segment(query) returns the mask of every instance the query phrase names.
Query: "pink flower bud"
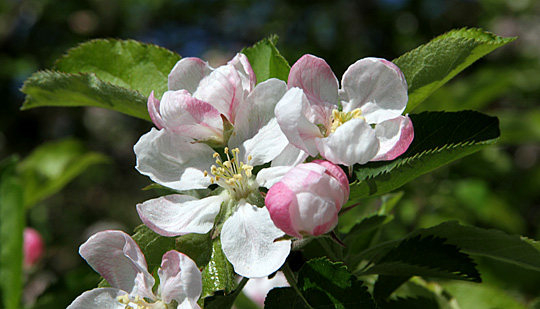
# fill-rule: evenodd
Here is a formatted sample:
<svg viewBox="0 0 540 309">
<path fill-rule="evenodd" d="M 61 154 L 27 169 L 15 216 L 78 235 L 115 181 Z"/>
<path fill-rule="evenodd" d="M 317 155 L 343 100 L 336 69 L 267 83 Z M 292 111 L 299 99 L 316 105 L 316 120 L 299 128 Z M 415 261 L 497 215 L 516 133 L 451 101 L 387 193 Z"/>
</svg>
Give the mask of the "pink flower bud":
<svg viewBox="0 0 540 309">
<path fill-rule="evenodd" d="M 26 227 L 24 231 L 23 238 L 24 262 L 25 267 L 29 267 L 35 264 L 39 260 L 43 253 L 44 249 L 44 245 L 43 240 L 40 234 L 36 230 L 32 228 Z"/>
<path fill-rule="evenodd" d="M 317 236 L 331 231 L 336 225 L 338 221 L 338 213 L 343 205 L 347 202 L 350 188 L 346 174 L 337 166 L 331 162 L 320 160 L 298 165 L 285 174 L 283 178 L 269 189 L 265 201 L 266 206 L 275 225 L 289 235 L 301 238 L 305 235 Z"/>
</svg>

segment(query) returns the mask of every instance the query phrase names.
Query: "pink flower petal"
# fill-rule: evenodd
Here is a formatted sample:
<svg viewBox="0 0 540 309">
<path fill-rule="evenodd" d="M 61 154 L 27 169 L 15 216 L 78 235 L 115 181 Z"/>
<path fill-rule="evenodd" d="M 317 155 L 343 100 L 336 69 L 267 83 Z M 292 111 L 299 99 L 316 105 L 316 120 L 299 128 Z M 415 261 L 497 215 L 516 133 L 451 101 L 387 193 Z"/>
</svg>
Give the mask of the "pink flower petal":
<svg viewBox="0 0 540 309">
<path fill-rule="evenodd" d="M 94 270 L 96 270 L 111 286 L 125 291 L 134 296 L 147 297 L 153 300 L 156 299 L 152 291 L 155 280 L 148 272 L 145 258 L 139 247 L 131 237 L 122 231 L 114 231 L 110 230 L 97 233 L 90 237 L 79 249 L 80 254 Z"/>
<path fill-rule="evenodd" d="M 370 161 L 392 160 L 404 153 L 412 142 L 414 135 L 414 130 L 412 122 L 408 116 L 402 116 L 376 124 L 375 131 L 380 142 L 380 148 L 378 153 L 375 158 Z"/>
<path fill-rule="evenodd" d="M 164 126 L 164 122 L 162 118 L 161 119 L 160 108 L 160 101 L 156 98 L 154 96 L 154 92 L 152 91 L 148 99 L 147 106 L 149 113 L 150 117 L 152 121 L 158 129 L 162 129 Z"/>
<path fill-rule="evenodd" d="M 104 309 L 125 309 L 127 306 L 117 301 L 117 298 L 125 295 L 129 293 L 122 290 L 114 288 L 97 288 L 85 292 L 76 298 L 66 309 L 93 309 L 97 308 Z"/>
<path fill-rule="evenodd" d="M 202 291 L 202 275 L 195 262 L 186 255 L 172 249 L 163 255 L 161 268 L 157 271 L 160 278 L 160 287 L 162 300 L 168 304 L 174 299 L 180 306 L 188 306 L 192 308 L 198 307 L 197 303 Z"/>
</svg>

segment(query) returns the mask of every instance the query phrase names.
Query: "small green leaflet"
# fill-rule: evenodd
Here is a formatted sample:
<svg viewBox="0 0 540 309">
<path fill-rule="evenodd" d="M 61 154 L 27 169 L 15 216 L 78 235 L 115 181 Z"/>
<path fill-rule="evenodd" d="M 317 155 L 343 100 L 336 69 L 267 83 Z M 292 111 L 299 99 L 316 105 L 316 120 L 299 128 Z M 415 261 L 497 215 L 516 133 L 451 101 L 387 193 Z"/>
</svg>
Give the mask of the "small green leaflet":
<svg viewBox="0 0 540 309">
<path fill-rule="evenodd" d="M 409 113 L 411 111 L 433 92 L 471 64 L 480 58 L 498 48 L 515 40 L 517 38 L 503 38 L 476 28 L 454 30 L 437 37 L 428 43 L 421 46 L 401 56 L 393 61 L 401 70 L 404 74 L 409 87 L 409 100 L 405 113 Z"/>
<path fill-rule="evenodd" d="M 325 258 L 309 260 L 301 269 L 298 275 L 298 287 L 304 297 L 313 308 L 357 308 L 374 309 L 378 308 L 367 289 L 357 278 L 348 271 L 346 266 L 341 263 L 334 263 Z M 265 301 L 265 308 L 308 308 L 293 289 L 289 287 L 287 288 L 276 288 L 270 291 Z"/>
<path fill-rule="evenodd" d="M 101 80 L 125 88 L 137 91 L 147 97 L 153 90 L 158 99 L 167 89 L 167 77 L 174 66 L 181 58 L 178 54 L 156 45 L 142 43 L 132 40 L 96 39 L 81 44 L 69 50 L 67 54 L 56 61 L 55 70 L 67 73 L 93 73 Z"/>
<path fill-rule="evenodd" d="M 166 252 L 170 250 L 175 249 L 175 238 L 162 236 L 154 232 L 144 224 L 142 224 L 135 228 L 135 232 L 132 237 L 136 242 L 140 248 L 144 255 L 147 262 L 149 273 L 156 269 L 160 266 L 162 261 L 162 257 Z"/>
<path fill-rule="evenodd" d="M 232 266 L 225 256 L 222 250 L 221 245 L 220 236 L 212 240 L 212 254 L 210 260 L 203 270 L 202 275 L 203 289 L 200 302 L 205 302 L 204 298 L 208 297 L 212 297 L 216 291 L 224 290 L 225 295 L 233 291 L 236 284 L 234 280 L 234 271 Z"/>
<path fill-rule="evenodd" d="M 417 230 L 411 233 L 407 238 L 421 235 L 424 237 L 431 235 L 446 239 L 446 244 L 454 245 L 460 248 L 462 252 L 469 254 L 482 256 L 509 263 L 531 270 L 540 271 L 540 244 L 535 241 L 515 235 L 510 235 L 498 230 L 490 229 L 485 229 L 469 226 L 464 226 L 455 221 L 449 221 L 430 228 Z M 399 244 L 400 240 L 387 242 L 370 248 L 361 253 L 361 257 L 366 260 L 371 260 L 384 255 L 395 246 Z"/>
<path fill-rule="evenodd" d="M 24 110 L 37 107 L 52 106 L 70 107 L 81 106 L 91 106 L 104 108 L 117 111 L 131 116 L 150 121 L 150 119 L 147 108 L 147 98 L 137 91 L 125 88 L 102 81 L 95 74 L 91 73 L 72 74 L 53 71 L 40 71 L 35 73 L 25 81 L 21 90 L 27 96 L 21 109 Z"/>
<path fill-rule="evenodd" d="M 485 147 L 494 143 L 500 135 L 497 118 L 488 116 L 475 111 L 463 111 L 459 112 L 427 112 L 410 115 L 414 128 L 415 136 L 413 141 L 406 152 L 396 159 L 391 161 L 369 162 L 364 165 L 354 165 L 355 181 L 351 183 L 351 191 L 349 204 L 366 197 L 383 194 L 397 188 L 419 176 L 448 163 L 480 150 Z"/>
<path fill-rule="evenodd" d="M 247 56 L 257 78 L 257 82 L 259 83 L 271 78 L 276 78 L 287 82 L 290 69 L 290 66 L 287 61 L 279 52 L 275 46 L 278 37 L 274 35 L 268 38 L 261 40 L 252 47 L 244 48 L 241 52 Z"/>
</svg>

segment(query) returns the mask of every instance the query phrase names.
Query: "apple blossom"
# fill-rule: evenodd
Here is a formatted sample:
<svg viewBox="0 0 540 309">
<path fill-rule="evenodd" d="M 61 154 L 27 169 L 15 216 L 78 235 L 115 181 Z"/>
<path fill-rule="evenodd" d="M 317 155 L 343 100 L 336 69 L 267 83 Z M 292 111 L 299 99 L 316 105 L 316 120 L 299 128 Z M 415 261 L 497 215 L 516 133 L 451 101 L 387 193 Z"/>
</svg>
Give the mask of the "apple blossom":
<svg viewBox="0 0 540 309">
<path fill-rule="evenodd" d="M 137 170 L 157 183 L 179 191 L 205 189 L 216 183 L 219 188 L 211 195 L 200 199 L 186 194 L 175 194 L 153 199 L 136 206 L 142 222 L 157 233 L 166 236 L 173 236 L 195 233 L 205 234 L 214 229 L 220 233 L 223 252 L 238 274 L 247 277 L 260 277 L 267 276 L 281 267 L 290 251 L 290 241 L 273 242 L 284 233 L 273 225 L 258 188 L 274 182 L 271 178 L 280 173 L 261 173 L 254 175 L 253 168 L 279 158 L 280 165 L 304 159 L 297 149 L 292 149 L 280 129 L 274 114 L 274 108 L 287 89 L 285 82 L 275 79 L 269 79 L 252 88 L 254 81 L 251 68 L 244 55 L 239 54 L 227 65 L 212 71 L 204 62 L 192 58 L 183 64 L 179 62 L 169 76 L 169 89 L 180 89 L 184 98 L 190 94 L 194 97 L 186 106 L 182 100 L 163 100 L 160 105 L 153 98 L 149 99 L 149 110 L 157 127 L 141 137 L 134 148 L 137 158 Z M 218 131 L 219 125 L 210 125 L 210 120 L 198 121 L 202 119 L 218 119 L 217 114 L 231 125 L 227 130 Z M 182 118 L 187 112 L 195 124 L 188 129 L 181 126 L 187 122 L 174 122 Z M 228 146 L 219 154 L 211 146 L 221 145 Z M 279 168 L 280 172 L 286 168 Z"/>
<path fill-rule="evenodd" d="M 158 273 L 160 284 L 157 290 L 157 295 L 152 291 L 155 281 L 154 277 L 148 272 L 145 258 L 135 241 L 128 235 L 121 231 L 110 230 L 97 233 L 89 238 L 79 249 L 80 255 L 113 287 L 109 288 L 98 288 L 85 292 L 75 299 L 68 308 L 163 308 L 168 308 L 173 300 L 178 303 L 178 308 L 200 308 L 197 303 L 202 291 L 202 275 L 194 261 L 184 254 L 173 250 L 169 251 L 163 255 L 162 262 Z"/>
<path fill-rule="evenodd" d="M 331 162 L 350 166 L 357 163 L 364 164 L 370 161 L 391 160 L 404 153 L 412 141 L 414 134 L 412 123 L 409 117 L 401 115 L 407 104 L 407 86 L 405 78 L 397 66 L 386 60 L 378 58 L 364 58 L 351 65 L 344 73 L 340 90 L 337 79 L 329 66 L 323 59 L 310 55 L 304 55 L 292 66 L 288 81 L 289 90 L 276 106 L 275 113 L 280 127 L 291 143 L 314 157 L 320 155 Z"/>
<path fill-rule="evenodd" d="M 236 125 L 236 118 L 241 106 L 255 87 L 256 77 L 245 55 L 239 53 L 225 65 L 215 69 L 199 58 L 183 58 L 174 67 L 168 77 L 168 91 L 164 93 L 161 101 L 155 98 L 153 91 L 148 98 L 148 108 L 150 116 L 154 123 L 159 129 L 166 128 L 198 141 L 207 143 L 213 146 L 226 146 L 231 126 Z"/>
<path fill-rule="evenodd" d="M 265 299 L 269 291 L 276 287 L 286 287 L 290 286 L 283 272 L 279 271 L 271 278 L 266 277 L 260 278 L 250 279 L 246 284 L 242 290 L 243 293 L 256 304 L 262 308 L 264 305 Z"/>
<path fill-rule="evenodd" d="M 342 169 L 330 162 L 321 160 L 315 160 L 309 163 L 300 164 L 287 172 L 280 181 L 273 185 L 269 190 L 266 196 L 265 203 L 275 225 L 289 235 L 301 238 L 306 235 L 317 236 L 331 231 L 336 225 L 338 221 L 338 214 L 341 208 L 348 200 L 350 188 L 347 177 Z"/>
<path fill-rule="evenodd" d="M 43 254 L 44 249 L 44 245 L 43 240 L 39 232 L 32 228 L 27 227 L 24 230 L 23 239 L 24 263 L 25 267 L 29 267 L 33 265 L 40 259 Z"/>
</svg>

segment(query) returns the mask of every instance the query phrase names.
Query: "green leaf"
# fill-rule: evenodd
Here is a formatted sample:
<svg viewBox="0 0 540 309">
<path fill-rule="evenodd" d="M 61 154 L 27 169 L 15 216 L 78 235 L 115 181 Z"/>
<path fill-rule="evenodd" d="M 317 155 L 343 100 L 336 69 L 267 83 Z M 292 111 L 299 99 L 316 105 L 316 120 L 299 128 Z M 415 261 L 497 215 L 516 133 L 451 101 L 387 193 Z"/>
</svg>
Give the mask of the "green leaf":
<svg viewBox="0 0 540 309">
<path fill-rule="evenodd" d="M 515 40 L 517 38 L 503 38 L 476 28 L 454 30 L 437 37 L 428 43 L 421 46 L 401 56 L 393 61 L 401 70 L 404 74 L 409 87 L 409 99 L 405 113 L 407 113 L 411 111 L 433 92 L 471 64 L 480 58 L 498 48 Z"/>
<path fill-rule="evenodd" d="M 498 126 L 498 119 L 473 111 L 462 111 L 460 112 L 427 112 L 410 115 L 414 128 L 415 136 L 413 141 L 406 152 L 396 159 L 391 161 L 371 162 L 364 165 L 354 165 L 354 173 L 357 179 L 351 184 L 350 203 L 353 203 L 360 199 L 385 193 L 398 188 L 413 179 L 436 168 L 480 150 L 496 141 L 500 134 Z"/>
<path fill-rule="evenodd" d="M 225 256 L 222 250 L 220 238 L 218 237 L 212 241 L 212 253 L 210 261 L 204 268 L 202 274 L 203 290 L 201 296 L 202 301 L 205 297 L 212 296 L 217 291 L 223 290 L 225 294 L 231 293 L 235 289 L 234 271 L 232 266 Z"/>
<path fill-rule="evenodd" d="M 508 263 L 514 264 L 530 270 L 540 271 L 540 243 L 515 235 L 510 235 L 498 230 L 490 229 L 485 229 L 469 226 L 464 226 L 455 221 L 448 221 L 433 227 L 425 229 L 420 229 L 411 233 L 408 237 L 414 237 L 420 235 L 426 237 L 430 235 L 446 239 L 446 244 L 454 245 L 460 248 L 462 252 L 469 254 L 483 256 Z M 400 242 L 398 241 L 391 241 L 370 248 L 361 253 L 362 257 L 366 260 L 371 260 L 384 255 Z"/>
<path fill-rule="evenodd" d="M 425 309 L 441 309 L 438 303 L 435 299 L 427 297 L 404 298 L 398 297 L 398 298 L 383 302 L 378 303 L 381 309 L 416 309 L 420 308 Z"/>
<path fill-rule="evenodd" d="M 178 54 L 156 45 L 142 43 L 132 40 L 96 39 L 81 44 L 71 50 L 56 62 L 56 70 L 67 73 L 93 73 L 101 80 L 121 87 L 137 91 L 146 97 L 154 90 L 158 99 L 168 88 L 168 75 L 174 66 L 181 58 Z"/>
<path fill-rule="evenodd" d="M 213 242 L 211 238 L 211 232 L 205 234 L 200 234 L 192 233 L 180 236 L 176 238 L 176 250 L 185 254 L 195 261 L 197 265 L 201 268 L 205 266 L 210 262 L 213 250 Z"/>
<path fill-rule="evenodd" d="M 368 309 L 377 307 L 366 287 L 356 277 L 352 275 L 342 263 L 334 263 L 325 258 L 309 260 L 300 270 L 298 277 L 298 287 L 304 297 L 313 308 L 364 308 Z M 265 301 L 265 307 L 270 308 L 306 308 L 305 304 L 299 301 L 300 298 L 292 288 L 280 288 L 271 290 Z"/>
<path fill-rule="evenodd" d="M 25 207 L 30 207 L 42 200 L 58 192 L 67 184 L 82 173 L 88 168 L 93 165 L 108 162 L 108 158 L 101 154 L 87 151 L 81 142 L 72 139 L 68 139 L 44 144 L 35 149 L 32 153 L 21 162 L 19 168 L 24 181 L 24 201 Z"/>
<path fill-rule="evenodd" d="M 345 236 L 342 240 L 346 247 L 347 252 L 346 259 L 347 265 L 354 267 L 360 261 L 356 261 L 354 257 L 360 252 L 366 249 L 371 245 L 373 240 L 380 228 L 387 221 L 387 216 L 381 216 L 375 215 L 363 219 L 363 220 L 354 226 Z"/>
<path fill-rule="evenodd" d="M 23 232 L 25 224 L 24 220 L 23 191 L 21 180 L 16 173 L 16 167 L 17 161 L 14 157 L 10 157 L 0 162 L 0 265 L 0 290 L 3 307 L 7 309 L 15 309 L 20 308 L 20 301 L 22 297 L 22 280 L 23 276 L 22 272 L 23 250 Z"/>
<path fill-rule="evenodd" d="M 233 293 L 225 294 L 223 290 L 216 291 L 213 296 L 208 297 L 204 298 L 204 309 L 220 309 L 231 308 L 235 302 L 238 296 L 241 296 L 241 292 L 243 288 L 249 279 L 244 277 L 243 279 Z M 257 308 L 255 304 L 247 302 L 251 305 Z"/>
<path fill-rule="evenodd" d="M 26 96 L 25 101 L 20 109 L 24 110 L 37 107 L 52 106 L 72 107 L 79 106 L 92 106 L 104 108 L 117 111 L 131 116 L 150 121 L 149 114 L 147 110 L 147 98 L 143 95 L 136 91 L 108 83 L 101 80 L 93 73 L 88 73 L 72 74 L 53 71 L 40 71 L 35 73 L 25 81 L 21 90 Z"/>
<path fill-rule="evenodd" d="M 406 238 L 393 248 L 381 258 L 375 261 L 375 265 L 362 272 L 364 274 L 380 274 L 390 276 L 421 276 L 442 278 L 481 282 L 480 275 L 476 269 L 476 265 L 469 256 L 461 252 L 457 246 L 444 243 L 445 239 L 430 235 L 425 237 L 419 235 L 410 238 Z"/>
<path fill-rule="evenodd" d="M 166 237 L 158 234 L 153 231 L 145 225 L 142 224 L 135 228 L 135 232 L 132 237 L 136 241 L 144 255 L 148 266 L 148 270 L 151 272 L 156 269 L 161 265 L 163 255 L 170 250 L 175 249 L 175 237 Z"/>
<path fill-rule="evenodd" d="M 461 308 L 489 309 L 493 308 L 516 309 L 523 309 L 527 308 L 525 305 L 513 297 L 506 290 L 496 287 L 484 284 L 480 285 L 467 282 L 443 282 L 442 287 L 454 297 Z"/>
<path fill-rule="evenodd" d="M 290 69 L 290 66 L 287 61 L 279 52 L 275 46 L 277 42 L 278 37 L 275 35 L 257 42 L 254 46 L 245 48 L 241 52 L 247 56 L 257 78 L 257 82 L 259 83 L 271 78 L 276 78 L 287 82 Z"/>
</svg>

